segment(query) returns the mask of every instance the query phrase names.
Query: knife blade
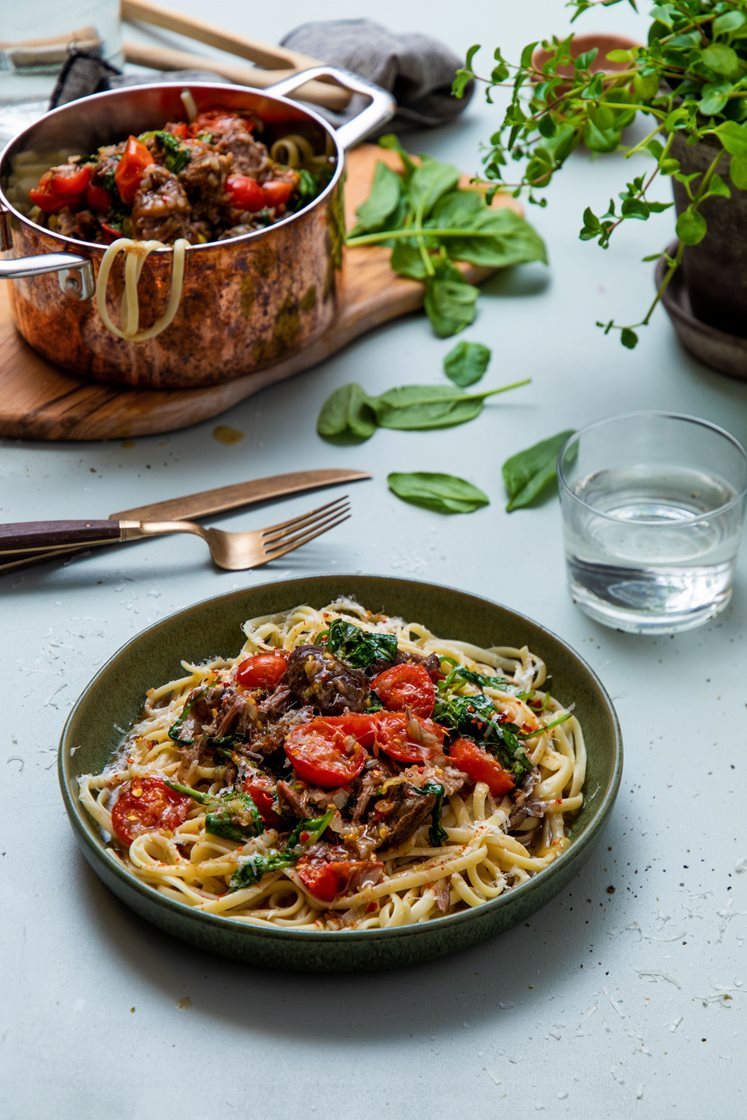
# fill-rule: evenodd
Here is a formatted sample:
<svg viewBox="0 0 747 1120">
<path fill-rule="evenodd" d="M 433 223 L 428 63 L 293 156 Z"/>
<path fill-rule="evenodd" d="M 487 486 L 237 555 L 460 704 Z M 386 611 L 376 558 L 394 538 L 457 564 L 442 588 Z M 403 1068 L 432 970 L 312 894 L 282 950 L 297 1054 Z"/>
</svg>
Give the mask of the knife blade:
<svg viewBox="0 0 747 1120">
<path fill-rule="evenodd" d="M 365 480 L 373 477 L 367 472 L 339 469 L 321 469 L 299 472 L 292 472 L 225 486 L 108 514 L 110 520 L 197 520 L 208 516 L 338 484 Z M 75 546 L 62 546 L 60 548 L 20 555 L 10 562 L 0 563 L 0 572 L 32 565 L 44 561 L 87 551 Z"/>
</svg>

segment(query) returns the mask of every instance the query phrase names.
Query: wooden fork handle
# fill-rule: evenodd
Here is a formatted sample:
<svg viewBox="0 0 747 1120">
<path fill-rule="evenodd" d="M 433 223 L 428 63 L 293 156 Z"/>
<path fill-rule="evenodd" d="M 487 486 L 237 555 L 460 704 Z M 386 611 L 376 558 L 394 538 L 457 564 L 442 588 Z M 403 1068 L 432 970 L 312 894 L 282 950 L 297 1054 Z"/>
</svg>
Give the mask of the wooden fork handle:
<svg viewBox="0 0 747 1120">
<path fill-rule="evenodd" d="M 0 555 L 18 552 L 30 552 L 117 540 L 121 538 L 120 522 L 111 520 L 97 520 L 81 521 L 51 521 L 12 523 L 0 525 Z"/>
</svg>

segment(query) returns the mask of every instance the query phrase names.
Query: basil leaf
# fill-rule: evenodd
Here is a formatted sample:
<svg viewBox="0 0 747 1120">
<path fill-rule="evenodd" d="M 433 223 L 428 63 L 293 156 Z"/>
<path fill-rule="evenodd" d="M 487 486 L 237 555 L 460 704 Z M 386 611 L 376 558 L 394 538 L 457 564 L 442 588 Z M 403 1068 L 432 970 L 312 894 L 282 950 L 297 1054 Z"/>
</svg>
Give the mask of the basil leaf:
<svg viewBox="0 0 747 1120">
<path fill-rule="evenodd" d="M 402 177 L 380 160 L 376 165 L 369 195 L 356 211 L 357 223 L 349 236 L 356 236 L 366 232 L 377 232 L 385 228 L 388 220 L 397 209 L 402 195 L 403 185 Z"/>
<path fill-rule="evenodd" d="M 447 261 L 441 261 L 436 267 L 435 275 L 427 277 L 425 286 L 424 307 L 436 335 L 440 337 L 449 337 L 470 326 L 476 316 L 476 303 L 478 296 L 478 289 L 467 282 L 460 271 Z"/>
<path fill-rule="evenodd" d="M 566 440 L 573 434 L 573 430 L 565 430 L 526 449 L 512 456 L 503 463 L 502 471 L 504 482 L 509 499 L 506 509 L 509 511 L 526 506 L 546 490 L 556 478 L 556 461 L 559 453 Z"/>
<path fill-rule="evenodd" d="M 444 370 L 448 378 L 458 386 L 465 388 L 479 381 L 487 370 L 491 357 L 491 349 L 478 342 L 461 341 L 444 357 Z"/>
<path fill-rule="evenodd" d="M 376 422 L 370 399 L 358 383 L 350 383 L 337 388 L 324 403 L 317 419 L 317 433 L 324 438 L 344 441 L 365 441 L 375 432 Z"/>
<path fill-rule="evenodd" d="M 482 491 L 470 483 L 458 477 L 447 474 L 422 472 L 408 473 L 393 472 L 388 475 L 387 481 L 390 491 L 403 500 L 415 505 L 442 513 L 469 513 L 489 504 L 489 499 Z"/>
</svg>

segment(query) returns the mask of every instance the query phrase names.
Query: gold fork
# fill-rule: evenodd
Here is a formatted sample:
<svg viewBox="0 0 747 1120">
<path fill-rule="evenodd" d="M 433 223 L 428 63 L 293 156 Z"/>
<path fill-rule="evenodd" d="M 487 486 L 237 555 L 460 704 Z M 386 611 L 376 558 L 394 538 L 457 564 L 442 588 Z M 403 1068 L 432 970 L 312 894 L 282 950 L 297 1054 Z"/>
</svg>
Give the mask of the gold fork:
<svg viewBox="0 0 747 1120">
<path fill-rule="evenodd" d="M 186 521 L 112 521 L 33 522 L 0 525 L 0 556 L 9 556 L 10 560 L 0 565 L 2 571 L 27 564 L 37 551 L 63 556 L 82 548 L 176 533 L 186 533 L 199 536 L 207 543 L 214 563 L 222 569 L 236 571 L 255 568 L 292 552 L 350 518 L 349 497 L 345 495 L 306 513 L 260 530 L 239 532 L 229 532 Z M 22 559 L 11 559 L 20 554 Z"/>
</svg>

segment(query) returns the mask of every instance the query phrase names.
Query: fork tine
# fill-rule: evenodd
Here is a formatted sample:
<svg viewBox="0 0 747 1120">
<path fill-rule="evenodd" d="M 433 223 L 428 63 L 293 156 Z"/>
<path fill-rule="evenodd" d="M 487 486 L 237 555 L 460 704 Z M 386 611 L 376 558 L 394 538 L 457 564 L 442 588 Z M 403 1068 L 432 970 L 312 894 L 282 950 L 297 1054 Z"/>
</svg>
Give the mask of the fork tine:
<svg viewBox="0 0 747 1120">
<path fill-rule="evenodd" d="M 292 537 L 285 542 L 284 547 L 272 547 L 266 550 L 266 557 L 268 561 L 277 559 L 299 548 L 314 539 L 324 534 L 333 528 L 350 518 L 351 514 L 348 509 L 343 515 L 335 517 L 332 521 L 328 520 L 314 527 L 314 531 L 310 531 Z"/>
<path fill-rule="evenodd" d="M 290 531 L 303 528 L 308 524 L 318 519 L 320 515 L 336 512 L 336 507 L 340 507 L 349 502 L 349 495 L 343 495 L 320 507 L 281 523 L 270 526 L 262 531 L 263 544 L 273 543 L 275 537 L 288 535 L 283 531 Z"/>
<path fill-rule="evenodd" d="M 298 531 L 290 530 L 282 534 L 275 534 L 272 540 L 261 542 L 265 551 L 281 548 L 298 540 L 302 540 L 309 531 L 328 526 L 333 519 L 343 515 L 350 516 L 350 505 L 345 503 L 334 509 L 312 519 L 305 519 L 306 523 Z"/>
</svg>

